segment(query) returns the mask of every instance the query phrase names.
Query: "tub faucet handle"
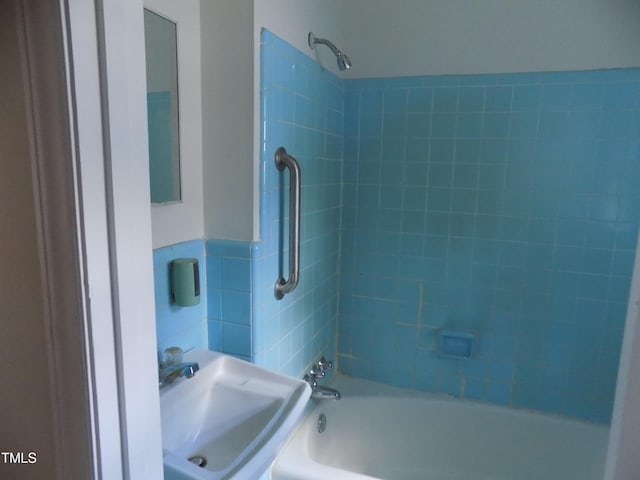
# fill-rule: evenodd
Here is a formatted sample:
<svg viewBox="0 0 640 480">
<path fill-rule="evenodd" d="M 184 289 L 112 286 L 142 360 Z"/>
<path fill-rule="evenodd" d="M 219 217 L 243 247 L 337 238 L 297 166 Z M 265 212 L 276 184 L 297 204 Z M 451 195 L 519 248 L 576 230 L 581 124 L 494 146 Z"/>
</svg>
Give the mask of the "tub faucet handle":
<svg viewBox="0 0 640 480">
<path fill-rule="evenodd" d="M 323 371 L 328 369 L 332 369 L 333 365 L 333 363 L 334 362 L 326 360 L 323 355 L 318 362 L 318 368 Z"/>
<path fill-rule="evenodd" d="M 307 374 L 303 378 L 304 381 L 308 382 L 312 389 L 312 390 L 317 388 L 318 387 L 318 383 L 315 376 L 311 376 Z"/>
<path fill-rule="evenodd" d="M 316 378 L 323 378 L 325 375 L 325 371 L 318 365 L 314 365 L 309 372 L 309 376 Z"/>
</svg>

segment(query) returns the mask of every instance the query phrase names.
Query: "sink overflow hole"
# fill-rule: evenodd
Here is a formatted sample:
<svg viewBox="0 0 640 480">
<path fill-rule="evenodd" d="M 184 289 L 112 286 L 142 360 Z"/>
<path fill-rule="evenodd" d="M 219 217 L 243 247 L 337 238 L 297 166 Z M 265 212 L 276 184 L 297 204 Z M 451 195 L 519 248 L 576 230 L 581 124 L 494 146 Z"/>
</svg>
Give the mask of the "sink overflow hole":
<svg viewBox="0 0 640 480">
<path fill-rule="evenodd" d="M 197 466 L 203 468 L 207 465 L 207 461 L 205 457 L 201 456 L 194 456 L 187 459 L 192 463 L 193 463 Z"/>
<path fill-rule="evenodd" d="M 323 413 L 319 415 L 317 422 L 317 428 L 319 433 L 323 433 L 325 431 L 327 423 L 327 419 L 325 415 Z"/>
</svg>

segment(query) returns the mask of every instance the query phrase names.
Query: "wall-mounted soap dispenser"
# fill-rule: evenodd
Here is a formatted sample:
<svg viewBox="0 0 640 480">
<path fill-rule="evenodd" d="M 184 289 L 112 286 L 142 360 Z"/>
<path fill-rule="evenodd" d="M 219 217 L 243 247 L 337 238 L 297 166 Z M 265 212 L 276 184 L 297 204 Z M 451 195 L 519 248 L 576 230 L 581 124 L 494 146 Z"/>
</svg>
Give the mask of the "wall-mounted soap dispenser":
<svg viewBox="0 0 640 480">
<path fill-rule="evenodd" d="M 169 263 L 170 285 L 170 293 L 171 303 L 181 306 L 192 306 L 197 305 L 200 301 L 199 263 L 197 258 L 178 258 Z"/>
</svg>

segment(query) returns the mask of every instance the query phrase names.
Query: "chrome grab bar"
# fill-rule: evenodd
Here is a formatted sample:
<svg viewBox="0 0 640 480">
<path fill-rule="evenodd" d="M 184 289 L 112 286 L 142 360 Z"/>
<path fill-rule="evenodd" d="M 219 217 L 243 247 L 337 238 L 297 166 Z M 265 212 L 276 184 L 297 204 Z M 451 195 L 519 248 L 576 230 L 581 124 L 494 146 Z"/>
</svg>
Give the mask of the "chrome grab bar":
<svg viewBox="0 0 640 480">
<path fill-rule="evenodd" d="M 285 147 L 279 147 L 275 153 L 275 160 L 276 168 L 281 171 L 286 167 L 289 168 L 290 173 L 289 198 L 289 279 L 286 281 L 282 275 L 276 281 L 274 289 L 275 298 L 279 300 L 283 298 L 285 294 L 289 293 L 295 289 L 299 281 L 300 255 L 300 168 L 296 159 L 287 153 Z"/>
</svg>

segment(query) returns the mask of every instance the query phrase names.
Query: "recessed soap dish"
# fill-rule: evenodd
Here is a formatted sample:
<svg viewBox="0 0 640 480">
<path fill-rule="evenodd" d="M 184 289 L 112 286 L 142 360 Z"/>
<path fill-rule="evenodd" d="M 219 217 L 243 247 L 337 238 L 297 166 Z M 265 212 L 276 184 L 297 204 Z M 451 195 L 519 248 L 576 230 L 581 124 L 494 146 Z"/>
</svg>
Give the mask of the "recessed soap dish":
<svg viewBox="0 0 640 480">
<path fill-rule="evenodd" d="M 439 332 L 438 345 L 438 350 L 439 356 L 443 357 L 459 359 L 469 359 L 473 354 L 476 337 L 474 333 L 452 330 L 442 330 Z"/>
</svg>

